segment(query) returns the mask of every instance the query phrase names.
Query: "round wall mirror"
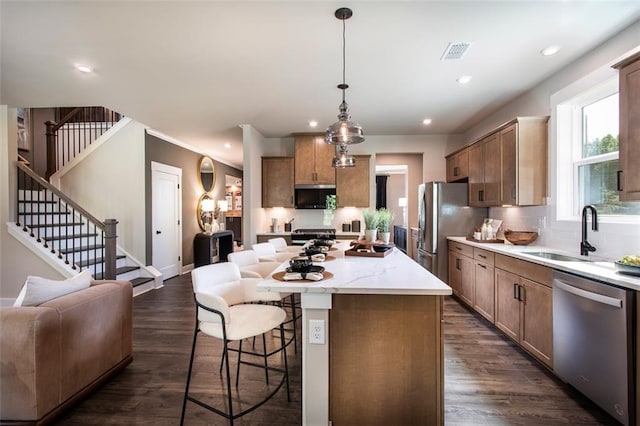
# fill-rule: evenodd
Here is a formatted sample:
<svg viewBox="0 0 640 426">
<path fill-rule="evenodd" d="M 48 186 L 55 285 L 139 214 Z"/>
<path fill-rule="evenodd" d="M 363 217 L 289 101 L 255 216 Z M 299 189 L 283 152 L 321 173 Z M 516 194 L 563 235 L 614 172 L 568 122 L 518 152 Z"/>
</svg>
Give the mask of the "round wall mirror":
<svg viewBox="0 0 640 426">
<path fill-rule="evenodd" d="M 205 192 L 211 192 L 215 185 L 215 180 L 216 178 L 215 173 L 214 164 L 212 159 L 208 157 L 203 157 L 200 162 L 199 169 L 199 176 L 200 182 L 202 187 Z"/>
<path fill-rule="evenodd" d="M 201 229 L 206 232 L 213 232 L 214 220 L 215 201 L 210 195 L 205 193 L 199 199 L 197 209 L 197 215 L 198 223 Z"/>
</svg>

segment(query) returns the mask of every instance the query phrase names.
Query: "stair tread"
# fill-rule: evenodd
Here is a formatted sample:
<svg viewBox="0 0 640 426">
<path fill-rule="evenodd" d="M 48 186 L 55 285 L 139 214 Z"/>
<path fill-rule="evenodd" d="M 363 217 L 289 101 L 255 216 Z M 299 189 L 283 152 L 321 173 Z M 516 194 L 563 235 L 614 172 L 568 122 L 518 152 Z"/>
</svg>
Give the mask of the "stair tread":
<svg viewBox="0 0 640 426">
<path fill-rule="evenodd" d="M 136 270 L 140 269 L 140 267 L 138 266 L 122 266 L 124 267 L 120 267 L 116 268 L 116 277 L 119 275 L 123 274 Z M 96 279 L 103 279 L 103 273 L 100 273 L 95 276 Z"/>
<path fill-rule="evenodd" d="M 32 228 L 53 228 L 57 227 L 76 226 L 82 226 L 86 225 L 86 223 L 80 222 L 72 222 L 70 223 L 59 223 L 37 224 L 32 224 L 26 225 Z"/>
<path fill-rule="evenodd" d="M 98 257 L 100 258 L 86 259 L 76 263 L 78 266 L 83 267 L 100 263 L 102 263 L 104 259 L 102 257 Z M 116 260 L 125 258 L 127 256 L 121 255 L 116 255 Z"/>
<path fill-rule="evenodd" d="M 105 246 L 101 244 L 99 245 L 92 245 L 81 247 L 76 247 L 61 249 L 59 249 L 60 253 L 65 254 L 82 251 L 87 250 L 87 251 L 100 250 L 104 248 Z"/>
<path fill-rule="evenodd" d="M 135 287 L 146 283 L 154 280 L 154 278 L 152 277 L 139 277 L 129 280 L 132 284 L 134 288 Z"/>
<path fill-rule="evenodd" d="M 44 239 L 48 241 L 54 241 L 71 239 L 89 237 L 93 237 L 99 235 L 96 233 L 82 233 L 78 234 L 74 234 L 59 236 L 48 236 Z"/>
</svg>

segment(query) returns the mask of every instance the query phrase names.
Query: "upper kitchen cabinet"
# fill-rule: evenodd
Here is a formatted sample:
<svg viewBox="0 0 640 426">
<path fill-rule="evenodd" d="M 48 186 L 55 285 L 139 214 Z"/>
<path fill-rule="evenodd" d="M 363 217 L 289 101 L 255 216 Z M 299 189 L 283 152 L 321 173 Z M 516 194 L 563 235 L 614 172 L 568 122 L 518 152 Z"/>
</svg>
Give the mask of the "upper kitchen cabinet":
<svg viewBox="0 0 640 426">
<path fill-rule="evenodd" d="M 335 154 L 335 149 L 333 145 L 327 144 L 324 140 L 324 136 L 316 135 L 299 135 L 295 137 L 295 185 L 336 185 L 336 179 L 335 170 L 332 166 L 332 161 Z"/>
<path fill-rule="evenodd" d="M 262 157 L 262 208 L 275 207 L 281 207 L 294 208 L 294 186 L 293 182 L 294 176 L 294 157 Z"/>
<path fill-rule="evenodd" d="M 475 206 L 482 207 L 499 205 L 500 195 L 500 144 L 498 132 L 485 137 L 469 147 L 469 206 Z"/>
<path fill-rule="evenodd" d="M 484 207 L 507 205 L 527 206 L 544 204 L 547 193 L 547 125 L 548 117 L 518 117 L 502 126 L 468 147 L 469 153 L 469 205 Z"/>
<path fill-rule="evenodd" d="M 447 182 L 455 182 L 466 181 L 469 176 L 469 151 L 467 147 L 461 150 L 446 156 L 446 178 Z"/>
<path fill-rule="evenodd" d="M 369 207 L 370 197 L 370 155 L 355 155 L 355 167 L 336 168 L 336 185 L 337 207 Z"/>
<path fill-rule="evenodd" d="M 499 205 L 515 205 L 520 206 L 543 205 L 547 194 L 547 125 L 548 117 L 519 117 L 509 123 L 499 131 L 499 135 L 501 154 L 501 174 L 500 197 Z"/>
<path fill-rule="evenodd" d="M 613 66 L 619 70 L 619 160 L 620 170 L 618 174 L 618 180 L 619 200 L 624 201 L 640 201 L 640 168 L 637 163 L 640 158 L 640 52 Z"/>
</svg>

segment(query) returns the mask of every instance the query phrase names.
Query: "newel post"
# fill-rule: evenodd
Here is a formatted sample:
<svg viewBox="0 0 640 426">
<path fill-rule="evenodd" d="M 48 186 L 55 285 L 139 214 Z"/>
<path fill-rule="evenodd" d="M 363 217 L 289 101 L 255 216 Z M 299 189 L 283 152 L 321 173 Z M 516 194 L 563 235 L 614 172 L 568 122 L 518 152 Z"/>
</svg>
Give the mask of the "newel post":
<svg viewBox="0 0 640 426">
<path fill-rule="evenodd" d="M 112 280 L 116 279 L 116 241 L 117 237 L 116 228 L 118 221 L 115 219 L 105 219 L 105 260 L 103 278 L 108 280 Z"/>
<path fill-rule="evenodd" d="M 57 170 L 56 161 L 56 150 L 57 150 L 55 138 L 55 132 L 54 128 L 57 123 L 50 121 L 45 122 L 46 128 L 46 139 L 47 165 L 45 178 L 49 180 L 50 176 L 54 174 Z"/>
</svg>

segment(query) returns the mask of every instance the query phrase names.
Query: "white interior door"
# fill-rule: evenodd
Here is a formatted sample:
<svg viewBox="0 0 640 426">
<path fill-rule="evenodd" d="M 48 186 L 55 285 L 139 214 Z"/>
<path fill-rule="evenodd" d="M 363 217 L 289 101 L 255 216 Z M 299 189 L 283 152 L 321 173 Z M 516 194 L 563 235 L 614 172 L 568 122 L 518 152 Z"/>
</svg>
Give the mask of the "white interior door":
<svg viewBox="0 0 640 426">
<path fill-rule="evenodd" d="M 181 256 L 182 251 L 181 222 L 181 169 L 158 163 L 152 162 L 152 265 L 163 274 L 164 280 L 179 275 L 182 265 Z"/>
</svg>

